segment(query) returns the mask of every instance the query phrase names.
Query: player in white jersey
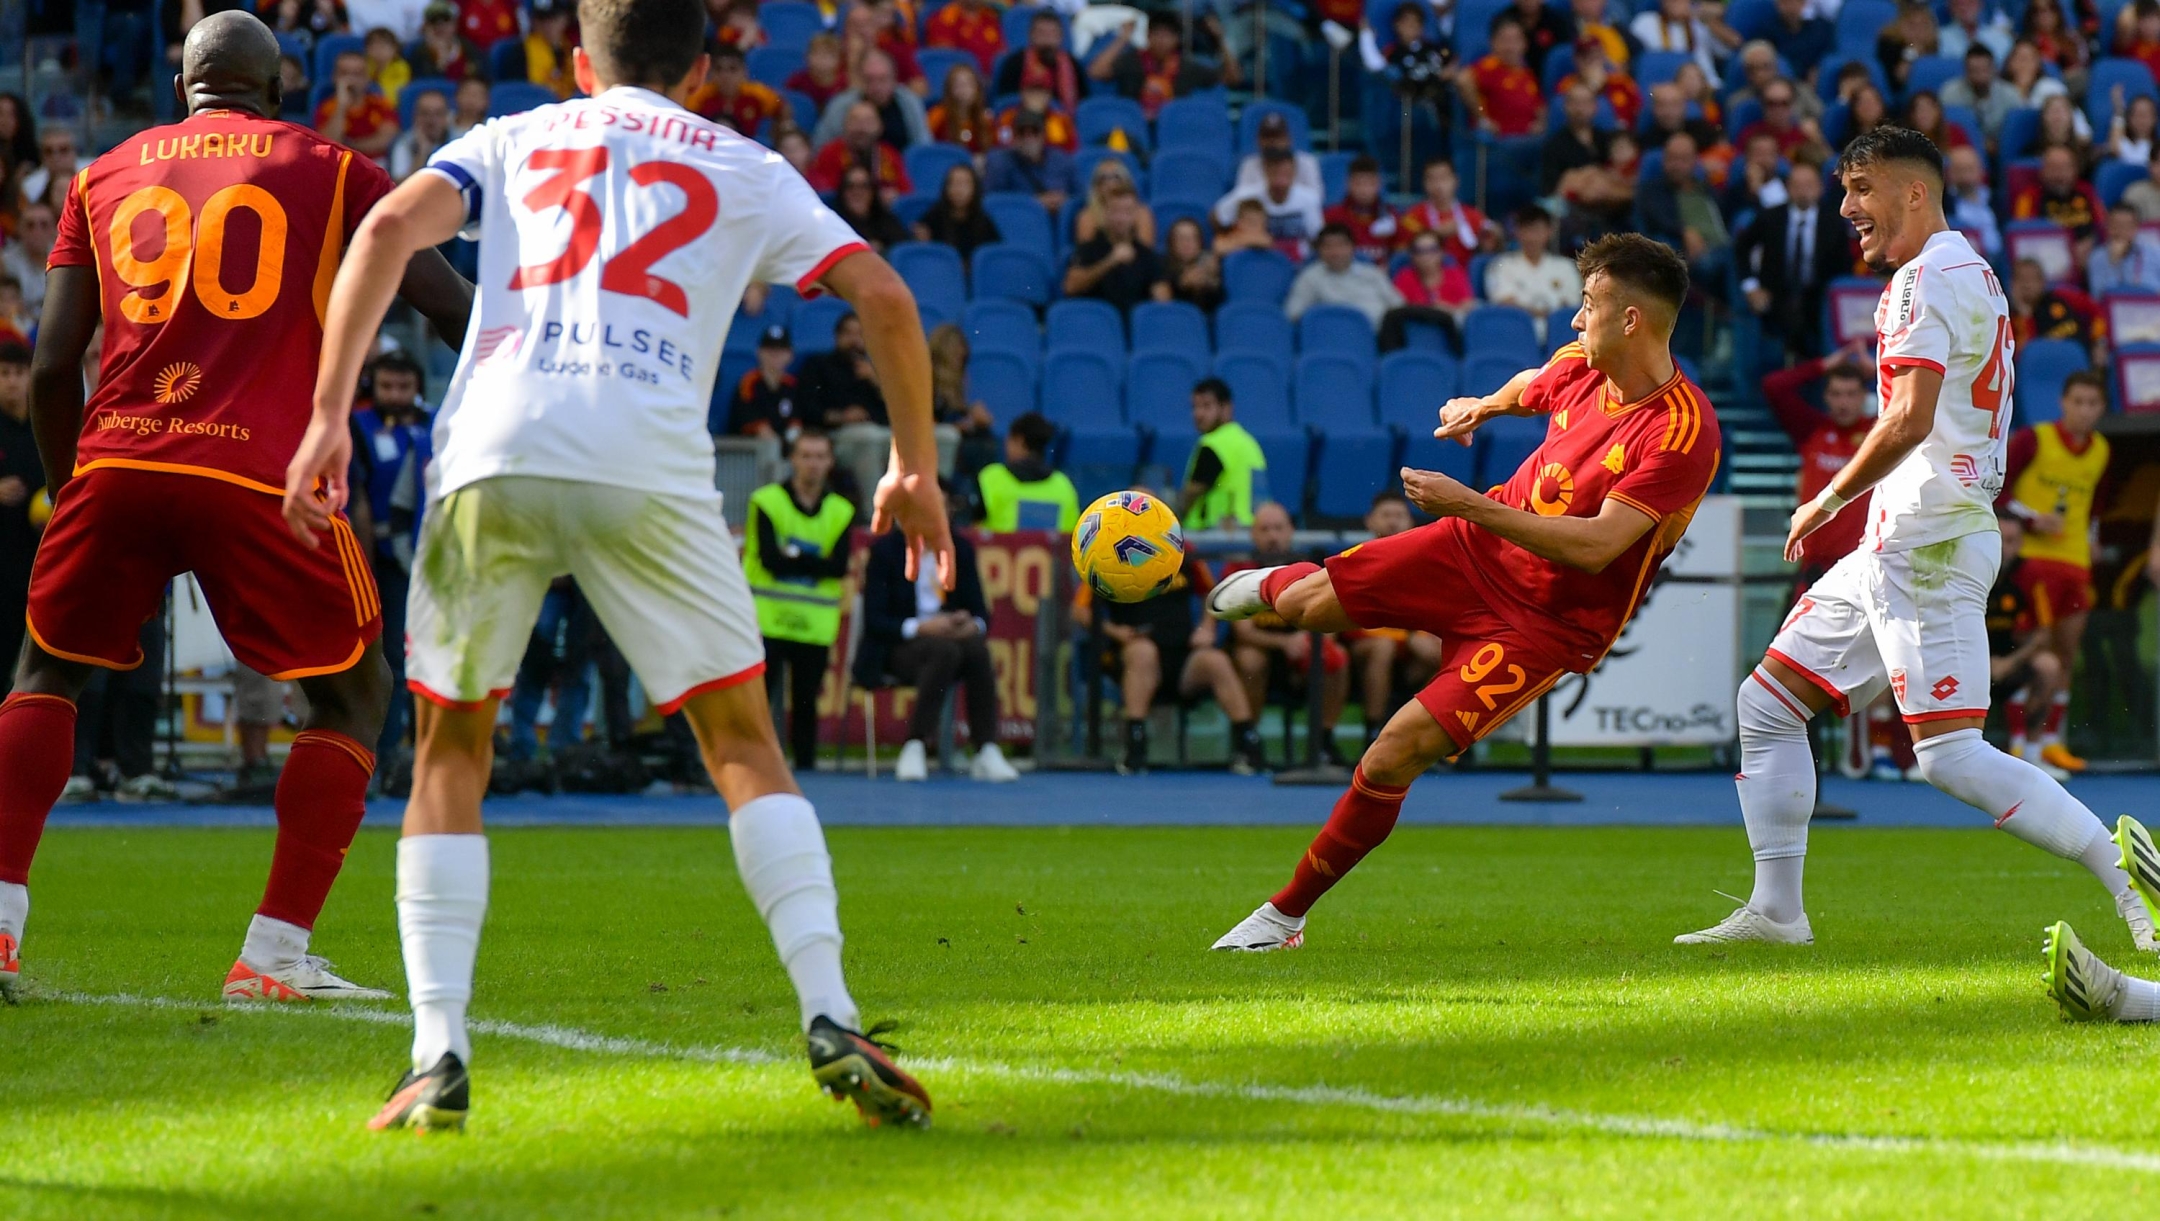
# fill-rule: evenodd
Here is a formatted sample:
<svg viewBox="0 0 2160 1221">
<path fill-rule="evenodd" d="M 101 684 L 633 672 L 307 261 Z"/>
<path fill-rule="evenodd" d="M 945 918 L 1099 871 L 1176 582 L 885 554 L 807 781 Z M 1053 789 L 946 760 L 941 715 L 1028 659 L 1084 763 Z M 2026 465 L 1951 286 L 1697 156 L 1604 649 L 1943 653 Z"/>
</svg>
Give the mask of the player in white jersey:
<svg viewBox="0 0 2160 1221">
<path fill-rule="evenodd" d="M 310 540 L 345 496 L 347 413 L 358 371 L 409 253 L 466 232 L 480 241 L 480 285 L 457 372 L 435 423 L 435 454 L 409 609 L 409 673 L 418 704 L 415 776 L 399 851 L 397 901 L 416 1031 L 411 1065 L 370 1127 L 458 1127 L 466 1119 L 471 1051 L 465 1018 L 490 869 L 481 818 L 497 714 L 551 578 L 572 573 L 659 708 L 684 711 L 723 799 L 738 867 L 797 991 L 815 1080 L 830 1093 L 854 1100 L 868 1121 L 928 1124 L 929 1097 L 865 1032 L 842 975 L 836 890 L 819 822 L 788 771 L 768 716 L 757 617 L 720 506 L 705 415 L 724 338 L 750 279 L 834 292 L 856 307 L 890 412 L 895 453 L 875 496 L 875 530 L 897 521 L 909 540 L 909 572 L 934 557 L 945 588 L 952 588 L 954 554 L 936 478 L 928 354 L 908 290 L 778 155 L 681 108 L 707 72 L 701 0 L 582 0 L 574 74 L 586 97 L 484 124 L 450 143 L 368 216 L 333 285 L 313 421 L 287 476 L 286 518 Z"/>
<path fill-rule="evenodd" d="M 1991 268 L 1944 219 L 1942 156 L 1927 138 L 1905 128 L 1881 127 L 1856 139 L 1841 155 L 1839 169 L 1847 194 L 1840 213 L 1852 222 L 1869 265 L 1893 274 L 1877 312 L 1881 416 L 1850 464 L 1792 518 L 1786 554 L 1796 560 L 1800 541 L 1872 488 L 1871 515 L 1862 544 L 1806 592 L 1737 696 L 1742 758 L 1736 785 L 1757 868 L 1752 897 L 1720 924 L 1676 938 L 1681 944 L 1754 940 L 1808 945 L 1814 940 L 1802 900 L 1802 873 L 1817 781 L 1805 723 L 1821 711 L 1866 707 L 1888 686 L 1913 737 L 1920 771 L 1929 783 L 1989 815 L 1999 829 L 2089 869 L 2107 887 L 2139 950 L 2153 951 L 2157 906 L 2141 897 L 2120 860 L 2130 850 L 2052 778 L 1982 739 L 1991 686 L 1985 607 L 2000 561 L 2000 536 L 1991 508 L 2001 486 L 2015 365 L 2007 302 Z"/>
</svg>

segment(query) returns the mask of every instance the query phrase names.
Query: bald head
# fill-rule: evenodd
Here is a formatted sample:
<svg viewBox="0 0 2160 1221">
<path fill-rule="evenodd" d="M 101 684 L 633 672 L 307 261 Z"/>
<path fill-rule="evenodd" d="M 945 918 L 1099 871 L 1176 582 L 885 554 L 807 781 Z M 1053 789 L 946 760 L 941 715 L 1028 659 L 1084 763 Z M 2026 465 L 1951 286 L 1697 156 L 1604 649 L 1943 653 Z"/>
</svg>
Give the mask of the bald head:
<svg viewBox="0 0 2160 1221">
<path fill-rule="evenodd" d="M 174 85 L 184 107 L 191 113 L 200 109 L 235 108 L 275 116 L 281 102 L 279 45 L 274 34 L 261 20 L 246 12 L 234 10 L 211 14 L 195 24 L 183 44 L 182 70 Z"/>
</svg>

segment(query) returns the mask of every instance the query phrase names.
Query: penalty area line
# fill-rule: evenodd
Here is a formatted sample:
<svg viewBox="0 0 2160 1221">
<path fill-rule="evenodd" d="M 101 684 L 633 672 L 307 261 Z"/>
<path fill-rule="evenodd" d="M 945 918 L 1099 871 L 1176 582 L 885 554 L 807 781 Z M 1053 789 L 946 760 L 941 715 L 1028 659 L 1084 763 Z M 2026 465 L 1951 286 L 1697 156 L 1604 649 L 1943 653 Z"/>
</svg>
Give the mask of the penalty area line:
<svg viewBox="0 0 2160 1221">
<path fill-rule="evenodd" d="M 1781 1130 L 1520 1104 L 1500 1104 L 1436 1095 L 1387 1095 L 1352 1087 L 1279 1085 L 1196 1081 L 1173 1075 L 1015 1065 L 961 1058 L 906 1057 L 910 1068 L 1041 1084 L 1102 1086 L 1194 1098 L 1361 1110 L 1386 1114 L 1450 1116 L 1612 1136 L 1709 1144 L 1788 1143 L 1867 1154 L 1972 1158 L 1977 1160 L 2099 1167 L 2160 1175 L 2160 1154 L 2048 1141 L 1996 1141 Z M 759 1067 L 797 1061 L 798 1057 L 752 1048 L 679 1044 L 596 1033 L 558 1025 L 475 1019 L 468 1022 L 471 1032 L 582 1053 Z M 224 1005 L 134 994 L 57 993 L 51 999 L 74 1004 L 145 1009 L 263 1014 L 405 1028 L 411 1023 L 407 1012 L 360 1007 L 271 1004 Z"/>
</svg>

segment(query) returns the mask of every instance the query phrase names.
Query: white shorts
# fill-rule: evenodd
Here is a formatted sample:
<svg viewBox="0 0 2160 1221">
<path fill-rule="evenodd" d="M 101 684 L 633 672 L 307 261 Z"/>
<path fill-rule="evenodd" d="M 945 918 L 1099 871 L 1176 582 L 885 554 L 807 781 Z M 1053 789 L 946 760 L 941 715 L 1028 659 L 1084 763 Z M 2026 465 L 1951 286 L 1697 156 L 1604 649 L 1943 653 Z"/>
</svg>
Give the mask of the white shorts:
<svg viewBox="0 0 2160 1221">
<path fill-rule="evenodd" d="M 415 694 L 448 708 L 474 709 L 509 692 L 550 581 L 570 574 L 660 711 L 671 714 L 690 696 L 758 678 L 764 667 L 764 652 L 753 603 L 717 493 L 709 497 L 674 496 L 594 483 L 515 475 L 490 477 L 465 486 L 428 507 L 413 568 L 408 606 L 407 674 Z"/>
<path fill-rule="evenodd" d="M 1887 684 L 1906 723 L 1985 715 L 1990 703 L 1990 655 L 1985 624 L 1986 602 L 2000 563 L 2000 533 L 1990 530 L 1931 545 L 1895 552 L 1855 551 L 1841 560 L 1800 598 L 1768 651 L 1828 694 L 1840 716 L 1870 704 Z"/>
</svg>

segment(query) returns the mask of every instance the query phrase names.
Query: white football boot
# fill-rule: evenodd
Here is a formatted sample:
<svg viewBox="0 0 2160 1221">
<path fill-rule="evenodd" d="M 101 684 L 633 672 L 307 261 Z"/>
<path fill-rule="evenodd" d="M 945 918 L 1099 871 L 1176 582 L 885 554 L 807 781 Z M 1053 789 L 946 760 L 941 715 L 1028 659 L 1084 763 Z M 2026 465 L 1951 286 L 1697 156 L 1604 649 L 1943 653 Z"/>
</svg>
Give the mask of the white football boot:
<svg viewBox="0 0 2160 1221">
<path fill-rule="evenodd" d="M 223 985 L 223 999 L 228 1002 L 300 1002 L 314 1000 L 383 1000 L 392 997 L 390 992 L 357 984 L 336 974 L 328 960 L 308 953 L 290 968 L 265 971 L 252 966 L 243 959 L 236 960 Z"/>
<path fill-rule="evenodd" d="M 997 744 L 991 743 L 983 746 L 976 752 L 970 766 L 970 778 L 978 782 L 1001 783 L 1017 781 L 1020 777 L 1018 772 L 1005 757 Z"/>
<path fill-rule="evenodd" d="M 911 740 L 904 743 L 895 767 L 895 779 L 901 782 L 925 782 L 928 776 L 925 744 L 919 740 Z"/>
<path fill-rule="evenodd" d="M 1804 913 L 1791 923 L 1778 923 L 1743 902 L 1741 906 L 1720 923 L 1705 929 L 1675 937 L 1674 944 L 1688 945 L 1734 943 L 1748 941 L 1795 945 L 1812 945 L 1814 940 L 1809 922 Z"/>
<path fill-rule="evenodd" d="M 1266 952 L 1299 948 L 1303 944 L 1304 917 L 1288 917 L 1279 911 L 1268 901 L 1212 945 L 1211 949 L 1244 952 Z"/>
<path fill-rule="evenodd" d="M 1210 591 L 1205 601 L 1206 609 L 1220 621 L 1233 622 L 1247 619 L 1271 609 L 1261 596 L 1262 580 L 1276 569 L 1269 567 L 1239 571 L 1219 580 Z"/>
</svg>

